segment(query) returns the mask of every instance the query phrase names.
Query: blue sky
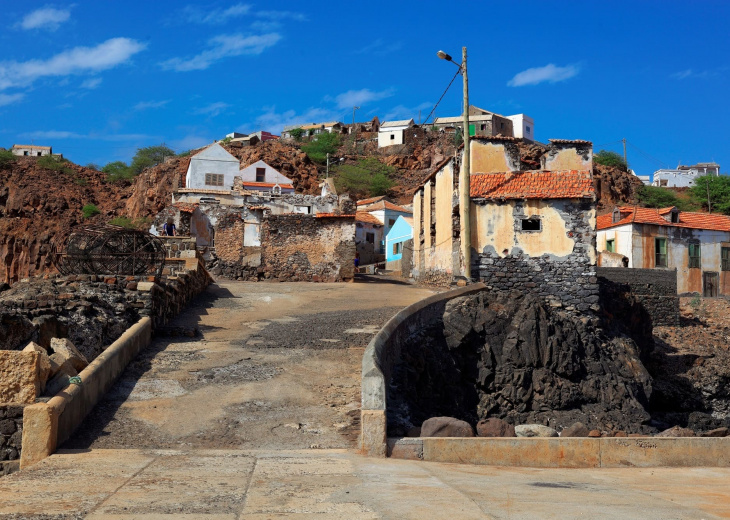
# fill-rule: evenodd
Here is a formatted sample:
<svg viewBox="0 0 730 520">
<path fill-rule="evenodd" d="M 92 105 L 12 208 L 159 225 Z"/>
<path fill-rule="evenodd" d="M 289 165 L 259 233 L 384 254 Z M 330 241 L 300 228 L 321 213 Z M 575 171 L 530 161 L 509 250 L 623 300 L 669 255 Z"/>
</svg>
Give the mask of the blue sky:
<svg viewBox="0 0 730 520">
<path fill-rule="evenodd" d="M 592 140 L 596 147 L 621 151 L 620 138 L 629 139 L 629 162 L 639 174 L 649 174 L 658 167 L 714 160 L 729 170 L 728 136 L 730 77 L 730 45 L 727 35 L 730 1 L 537 2 L 471 1 L 267 2 L 222 2 L 146 1 L 54 3 L 4 0 L 0 36 L 0 146 L 31 142 L 50 146 L 79 164 L 129 160 L 137 148 L 164 142 L 178 151 L 205 145 L 229 132 L 280 131 L 283 125 L 336 119 L 350 123 L 353 105 L 358 105 L 357 120 L 379 116 L 381 120 L 427 116 L 457 69 L 434 55 L 439 48 L 459 58 L 462 46 L 468 46 L 471 103 L 505 115 L 524 113 L 534 118 L 536 139 L 571 138 Z M 435 116 L 460 115 L 461 86 L 458 78 L 437 109 Z"/>
</svg>

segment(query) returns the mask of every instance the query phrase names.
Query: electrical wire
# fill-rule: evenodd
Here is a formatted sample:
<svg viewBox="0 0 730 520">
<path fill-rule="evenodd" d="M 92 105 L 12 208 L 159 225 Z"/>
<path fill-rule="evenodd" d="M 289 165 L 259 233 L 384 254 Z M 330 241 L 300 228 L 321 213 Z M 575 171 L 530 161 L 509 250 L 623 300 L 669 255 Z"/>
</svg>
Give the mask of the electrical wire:
<svg viewBox="0 0 730 520">
<path fill-rule="evenodd" d="M 430 117 L 431 117 L 442 100 L 461 71 L 461 67 L 456 73 L 437 102 L 432 110 L 424 120 L 422 125 L 425 125 Z"/>
</svg>

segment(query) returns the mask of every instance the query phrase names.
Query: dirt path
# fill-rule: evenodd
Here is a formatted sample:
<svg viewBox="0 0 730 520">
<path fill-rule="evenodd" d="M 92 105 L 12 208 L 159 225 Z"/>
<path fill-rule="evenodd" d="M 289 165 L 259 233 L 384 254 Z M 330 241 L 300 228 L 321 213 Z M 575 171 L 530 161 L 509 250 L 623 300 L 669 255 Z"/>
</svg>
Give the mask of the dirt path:
<svg viewBox="0 0 730 520">
<path fill-rule="evenodd" d="M 427 290 L 399 283 L 372 282 L 346 284 L 264 283 L 224 282 L 213 285 L 170 325 L 183 330 L 199 329 L 198 337 L 160 337 L 131 364 L 114 387 L 62 448 L 197 448 L 254 449 L 353 448 L 359 431 L 360 367 L 363 352 L 372 335 L 398 310 L 432 293 Z"/>
</svg>

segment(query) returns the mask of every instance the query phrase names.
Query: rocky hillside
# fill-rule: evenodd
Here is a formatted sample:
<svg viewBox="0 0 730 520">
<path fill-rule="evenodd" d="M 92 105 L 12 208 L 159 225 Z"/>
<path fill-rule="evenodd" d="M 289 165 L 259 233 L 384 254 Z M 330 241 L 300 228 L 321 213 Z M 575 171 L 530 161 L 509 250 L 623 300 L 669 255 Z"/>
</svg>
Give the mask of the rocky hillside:
<svg viewBox="0 0 730 520">
<path fill-rule="evenodd" d="M 62 173 L 40 168 L 36 158 L 21 157 L 8 168 L 0 171 L 0 281 L 11 283 L 23 278 L 47 272 L 52 268 L 49 255 L 54 244 L 60 244 L 73 228 L 83 223 L 105 222 L 115 216 L 124 214 L 126 200 L 131 191 L 129 187 L 104 183 L 105 174 L 69 163 L 64 164 L 71 171 Z M 85 220 L 81 209 L 88 204 L 94 204 L 100 210 L 99 214 Z"/>
</svg>

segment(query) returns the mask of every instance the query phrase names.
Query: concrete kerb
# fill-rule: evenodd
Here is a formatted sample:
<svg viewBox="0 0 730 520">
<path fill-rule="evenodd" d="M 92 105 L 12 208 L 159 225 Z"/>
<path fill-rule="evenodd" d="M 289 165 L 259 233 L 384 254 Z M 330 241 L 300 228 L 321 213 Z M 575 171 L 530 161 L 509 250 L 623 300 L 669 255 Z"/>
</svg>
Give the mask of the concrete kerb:
<svg viewBox="0 0 730 520">
<path fill-rule="evenodd" d="M 144 317 L 126 331 L 79 374 L 81 385 L 72 384 L 45 403 L 38 403 L 25 407 L 23 417 L 24 425 L 22 438 L 21 469 L 29 466 L 52 454 L 70 436 L 96 404 L 111 387 L 130 361 L 144 348 L 150 344 L 152 335 L 152 320 L 148 317 Z"/>
<path fill-rule="evenodd" d="M 394 438 L 388 439 L 388 454 L 393 458 L 439 462 L 502 466 L 549 468 L 610 468 L 633 467 L 730 467 L 730 438 L 685 437 L 679 438 L 644 437 L 640 438 Z"/>
<path fill-rule="evenodd" d="M 387 412 L 386 408 L 387 398 L 387 385 L 391 375 L 391 370 L 400 358 L 399 342 L 400 338 L 414 332 L 432 319 L 441 316 L 447 302 L 452 299 L 486 290 L 486 284 L 478 283 L 466 287 L 437 294 L 424 299 L 398 312 L 373 338 L 368 345 L 363 356 L 362 370 L 361 437 L 361 450 L 365 455 L 381 457 L 387 456 Z"/>
</svg>

